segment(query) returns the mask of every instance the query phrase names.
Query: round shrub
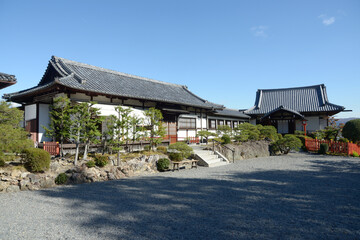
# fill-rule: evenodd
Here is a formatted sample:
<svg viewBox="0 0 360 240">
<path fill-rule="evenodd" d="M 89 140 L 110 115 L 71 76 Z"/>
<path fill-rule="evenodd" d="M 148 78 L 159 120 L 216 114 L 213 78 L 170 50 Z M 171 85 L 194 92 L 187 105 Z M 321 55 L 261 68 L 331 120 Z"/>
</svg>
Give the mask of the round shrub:
<svg viewBox="0 0 360 240">
<path fill-rule="evenodd" d="M 157 149 L 157 151 L 165 154 L 167 153 L 167 147 L 165 146 L 158 146 Z"/>
<path fill-rule="evenodd" d="M 144 145 L 144 150 L 146 151 L 150 151 L 151 147 L 150 145 L 146 145 L 145 147 Z"/>
<path fill-rule="evenodd" d="M 223 140 L 223 144 L 230 144 L 231 143 L 231 139 L 230 136 L 225 134 L 226 135 L 224 135 L 220 138 Z"/>
<path fill-rule="evenodd" d="M 96 167 L 95 166 L 95 162 L 93 160 L 89 160 L 86 164 L 88 168 Z"/>
<path fill-rule="evenodd" d="M 343 136 L 351 141 L 355 142 L 360 141 L 360 119 L 355 119 L 347 122 L 343 128 L 342 133 Z"/>
<path fill-rule="evenodd" d="M 184 159 L 185 158 L 189 158 L 193 152 L 193 149 L 185 143 L 183 142 L 176 142 L 178 143 L 170 144 L 168 148 L 171 149 L 176 150 L 182 153 Z"/>
<path fill-rule="evenodd" d="M 158 171 L 164 171 L 169 168 L 170 163 L 169 159 L 165 158 L 161 158 L 163 159 L 159 159 L 157 163 L 157 167 Z"/>
<path fill-rule="evenodd" d="M 320 145 L 320 149 L 318 151 L 319 154 L 325 154 L 329 151 L 329 147 L 328 144 L 324 143 L 321 143 Z"/>
<path fill-rule="evenodd" d="M 102 155 L 98 154 L 100 155 L 95 155 L 95 165 L 99 167 L 103 167 L 107 165 L 108 161 L 108 157 L 106 155 Z"/>
<path fill-rule="evenodd" d="M 272 144 L 272 148 L 271 146 L 273 152 L 276 152 L 280 151 L 281 153 L 286 154 L 290 152 L 290 150 L 299 150 L 299 147 L 300 149 L 302 145 L 301 140 L 294 135 L 290 134 L 286 134 L 286 135 Z"/>
<path fill-rule="evenodd" d="M 42 149 L 36 148 L 28 148 L 23 151 L 24 166 L 31 172 L 42 172 L 47 170 L 50 166 L 50 154 L 46 151 Z"/>
<path fill-rule="evenodd" d="M 180 152 L 172 152 L 168 154 L 169 158 L 173 161 L 178 162 L 184 159 L 183 154 Z"/>
<path fill-rule="evenodd" d="M 353 151 L 352 154 L 353 157 L 359 157 L 359 154 L 355 151 Z"/>
<path fill-rule="evenodd" d="M 61 185 L 67 183 L 68 179 L 68 176 L 64 173 L 60 173 L 55 179 L 55 183 L 59 185 Z"/>
</svg>

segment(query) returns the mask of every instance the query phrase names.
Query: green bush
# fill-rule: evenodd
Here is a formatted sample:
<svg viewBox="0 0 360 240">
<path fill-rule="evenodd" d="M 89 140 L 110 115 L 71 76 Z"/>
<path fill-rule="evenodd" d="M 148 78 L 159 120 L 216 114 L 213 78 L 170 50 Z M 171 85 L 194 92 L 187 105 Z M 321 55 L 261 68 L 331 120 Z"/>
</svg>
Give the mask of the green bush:
<svg viewBox="0 0 360 240">
<path fill-rule="evenodd" d="M 145 151 L 150 151 L 151 147 L 150 145 L 145 145 L 144 148 Z"/>
<path fill-rule="evenodd" d="M 231 139 L 230 136 L 225 134 L 226 135 L 224 135 L 220 138 L 223 140 L 223 144 L 230 144 L 231 143 Z"/>
<path fill-rule="evenodd" d="M 165 146 L 158 146 L 157 149 L 157 151 L 165 154 L 167 153 L 167 147 Z"/>
<path fill-rule="evenodd" d="M 46 151 L 42 149 L 36 148 L 28 148 L 23 151 L 24 166 L 31 172 L 42 172 L 47 170 L 50 166 L 50 154 Z"/>
<path fill-rule="evenodd" d="M 178 162 L 184 159 L 184 157 L 182 153 L 180 152 L 171 152 L 169 153 L 168 154 L 169 158 L 173 161 Z"/>
<path fill-rule="evenodd" d="M 107 165 L 108 161 L 108 156 L 106 155 L 96 154 L 95 157 L 95 165 L 99 167 L 103 167 Z"/>
<path fill-rule="evenodd" d="M 163 159 L 159 159 L 157 162 L 157 167 L 158 171 L 164 171 L 169 168 L 170 163 L 169 159 L 165 158 L 161 158 Z"/>
<path fill-rule="evenodd" d="M 67 183 L 68 179 L 68 176 L 64 173 L 60 173 L 55 179 L 55 183 L 59 185 L 61 185 Z"/>
<path fill-rule="evenodd" d="M 340 142 L 347 143 L 350 141 L 346 138 L 341 138 L 337 141 Z"/>
<path fill-rule="evenodd" d="M 91 160 L 89 160 L 86 164 L 88 168 L 90 168 L 95 167 L 96 163 L 95 165 L 95 161 Z"/>
<path fill-rule="evenodd" d="M 359 154 L 355 151 L 353 151 L 352 154 L 353 157 L 359 157 Z"/>
<path fill-rule="evenodd" d="M 245 142 L 251 140 L 259 140 L 260 136 L 260 132 L 258 128 L 262 128 L 260 127 L 254 126 L 253 124 L 247 123 L 242 123 L 244 124 L 240 124 L 237 128 L 234 129 L 234 139 L 239 142 Z"/>
<path fill-rule="evenodd" d="M 168 148 L 171 149 L 176 150 L 182 153 L 184 159 L 185 158 L 189 158 L 193 152 L 193 149 L 185 143 L 183 142 L 176 142 L 178 143 L 170 144 Z"/>
<path fill-rule="evenodd" d="M 347 122 L 343 128 L 342 133 L 343 137 L 344 137 L 355 143 L 355 142 L 360 141 L 360 119 L 355 119 Z"/>
<path fill-rule="evenodd" d="M 279 151 L 284 154 L 286 154 L 290 152 L 290 150 L 299 150 L 299 149 L 302 145 L 301 140 L 294 135 L 290 134 L 286 134 L 286 135 L 272 144 L 272 151 L 276 152 Z"/>
<path fill-rule="evenodd" d="M 273 126 L 269 125 L 263 126 L 259 124 L 255 126 L 257 127 L 257 128 L 260 132 L 259 139 L 269 139 L 273 141 L 277 141 L 279 139 L 277 133 L 277 129 Z"/>
<path fill-rule="evenodd" d="M 324 143 L 322 143 L 321 142 L 320 147 L 318 151 L 319 154 L 326 154 L 329 150 L 329 148 L 328 144 Z"/>
<path fill-rule="evenodd" d="M 295 130 L 294 134 L 298 136 L 298 135 L 303 136 L 305 135 L 305 132 L 303 131 Z"/>
</svg>

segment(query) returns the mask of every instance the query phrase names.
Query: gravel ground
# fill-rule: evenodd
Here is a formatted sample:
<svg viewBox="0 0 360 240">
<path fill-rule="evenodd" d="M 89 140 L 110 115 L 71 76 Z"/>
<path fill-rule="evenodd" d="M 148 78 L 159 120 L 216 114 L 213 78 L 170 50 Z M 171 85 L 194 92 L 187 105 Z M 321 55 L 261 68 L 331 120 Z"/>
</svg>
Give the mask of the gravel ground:
<svg viewBox="0 0 360 240">
<path fill-rule="evenodd" d="M 0 194 L 0 239 L 360 239 L 360 158 L 321 156 L 302 153 L 292 153 L 286 156 L 251 159 L 216 168 L 201 168 L 176 172 L 167 172 L 149 176 L 106 182 L 60 187 L 48 190 L 7 194 Z"/>
</svg>

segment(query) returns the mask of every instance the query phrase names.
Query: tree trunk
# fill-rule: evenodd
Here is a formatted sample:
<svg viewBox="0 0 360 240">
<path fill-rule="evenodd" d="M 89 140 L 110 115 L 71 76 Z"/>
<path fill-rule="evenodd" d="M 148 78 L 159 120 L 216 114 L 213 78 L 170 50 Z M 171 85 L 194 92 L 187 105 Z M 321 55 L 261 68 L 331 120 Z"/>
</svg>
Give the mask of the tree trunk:
<svg viewBox="0 0 360 240">
<path fill-rule="evenodd" d="M 86 141 L 84 152 L 83 159 L 86 160 L 87 160 L 88 151 L 89 147 L 89 141 Z"/>
<path fill-rule="evenodd" d="M 75 156 L 74 165 L 78 164 L 77 163 L 78 158 L 79 154 L 79 149 L 80 135 L 80 130 L 78 130 L 76 144 L 76 152 Z"/>
<path fill-rule="evenodd" d="M 63 137 L 61 137 L 60 142 L 60 157 L 63 157 L 64 156 L 63 149 Z"/>
<path fill-rule="evenodd" d="M 120 166 L 120 150 L 118 150 L 117 157 L 117 166 Z"/>
</svg>

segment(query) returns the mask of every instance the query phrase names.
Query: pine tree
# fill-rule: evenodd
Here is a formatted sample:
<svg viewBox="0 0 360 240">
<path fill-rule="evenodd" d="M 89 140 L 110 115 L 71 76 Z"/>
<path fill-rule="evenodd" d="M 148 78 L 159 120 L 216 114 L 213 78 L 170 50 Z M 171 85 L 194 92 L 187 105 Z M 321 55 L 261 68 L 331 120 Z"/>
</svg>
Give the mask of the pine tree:
<svg viewBox="0 0 360 240">
<path fill-rule="evenodd" d="M 114 133 L 114 139 L 113 143 L 114 143 L 113 149 L 118 152 L 117 153 L 117 165 L 120 165 L 120 156 L 122 148 L 122 146 L 128 138 L 130 126 L 130 119 L 131 115 L 129 114 L 133 111 L 129 108 L 124 108 L 120 106 L 114 108 L 117 113 L 117 115 L 114 128 L 113 127 Z"/>
<path fill-rule="evenodd" d="M 160 110 L 153 108 L 151 108 L 145 111 L 146 121 L 145 125 L 146 125 L 150 128 L 149 131 L 149 135 L 148 139 L 150 143 L 151 148 L 153 151 L 155 147 L 162 142 L 164 136 L 166 132 L 164 127 L 162 123 L 163 116 Z"/>
<path fill-rule="evenodd" d="M 69 98 L 61 96 L 54 98 L 53 103 L 50 107 L 50 124 L 49 128 L 42 126 L 45 130 L 47 136 L 52 137 L 56 141 L 60 141 L 60 156 L 63 157 L 63 147 L 64 141 L 70 137 L 70 117 L 71 103 Z"/>
</svg>

